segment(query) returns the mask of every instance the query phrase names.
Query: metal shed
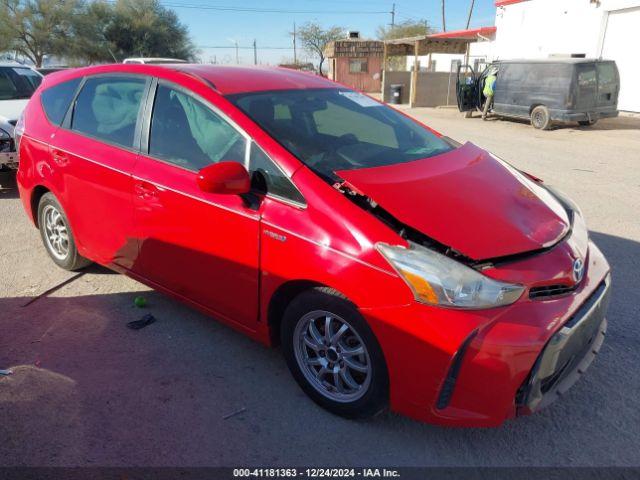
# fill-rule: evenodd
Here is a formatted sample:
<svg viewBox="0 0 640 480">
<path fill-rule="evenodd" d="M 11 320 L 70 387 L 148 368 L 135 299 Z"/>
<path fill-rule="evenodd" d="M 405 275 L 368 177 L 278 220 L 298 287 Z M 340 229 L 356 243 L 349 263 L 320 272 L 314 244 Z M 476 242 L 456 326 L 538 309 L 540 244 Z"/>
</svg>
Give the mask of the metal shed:
<svg viewBox="0 0 640 480">
<path fill-rule="evenodd" d="M 448 81 L 448 74 L 442 74 L 434 72 L 420 72 L 418 57 L 436 53 L 468 55 L 469 44 L 476 40 L 471 38 L 441 38 L 436 34 L 389 40 L 384 41 L 382 86 L 383 98 L 386 102 L 390 97 L 390 85 L 396 83 L 409 83 L 409 89 L 408 102 L 411 107 L 418 106 L 431 106 L 433 93 Z M 389 58 L 393 56 L 414 56 L 414 64 L 411 72 L 403 72 L 393 71 L 388 68 Z"/>
</svg>

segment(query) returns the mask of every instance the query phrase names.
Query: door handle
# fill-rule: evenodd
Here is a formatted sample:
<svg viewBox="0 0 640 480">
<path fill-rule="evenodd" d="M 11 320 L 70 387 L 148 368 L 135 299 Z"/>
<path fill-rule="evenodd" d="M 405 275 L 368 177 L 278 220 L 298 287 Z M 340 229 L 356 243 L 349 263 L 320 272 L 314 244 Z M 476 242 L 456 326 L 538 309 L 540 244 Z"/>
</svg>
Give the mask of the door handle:
<svg viewBox="0 0 640 480">
<path fill-rule="evenodd" d="M 158 192 L 158 188 L 154 185 L 150 183 L 146 182 L 139 182 L 134 185 L 134 189 L 135 193 L 139 198 L 144 199 L 149 199 L 157 197 Z"/>
<path fill-rule="evenodd" d="M 68 164 L 69 162 L 69 158 L 67 154 L 59 150 L 54 149 L 52 152 L 52 157 L 54 162 L 60 166 L 64 166 Z"/>
</svg>

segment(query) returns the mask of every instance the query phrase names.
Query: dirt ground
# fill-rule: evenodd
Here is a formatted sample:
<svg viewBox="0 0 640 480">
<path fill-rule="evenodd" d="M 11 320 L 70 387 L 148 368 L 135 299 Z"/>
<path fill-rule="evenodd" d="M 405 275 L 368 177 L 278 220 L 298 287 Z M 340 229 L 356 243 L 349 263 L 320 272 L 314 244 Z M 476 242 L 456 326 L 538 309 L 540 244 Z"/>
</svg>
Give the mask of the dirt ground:
<svg viewBox="0 0 640 480">
<path fill-rule="evenodd" d="M 0 376 L 0 466 L 108 466 L 387 465 L 578 466 L 640 465 L 640 349 L 640 215 L 640 120 L 625 118 L 603 121 L 592 127 L 565 127 L 546 132 L 537 131 L 525 123 L 500 120 L 463 119 L 457 111 L 446 109 L 415 109 L 409 113 L 458 141 L 471 141 L 567 192 L 582 206 L 594 239 L 612 263 L 614 284 L 606 343 L 586 376 L 560 401 L 536 415 L 513 420 L 496 429 L 446 429 L 423 424 L 391 414 L 368 421 L 347 421 L 323 411 L 306 397 L 291 378 L 278 350 L 268 350 L 218 323 L 127 278 L 95 266 L 76 280 L 26 306 L 31 299 L 73 275 L 56 268 L 46 255 L 36 229 L 29 224 L 12 185 L 0 192 L 0 368 L 13 368 L 13 376 Z M 124 325 L 142 315 L 132 301 L 142 291 L 149 303 L 148 309 L 159 321 L 137 332 Z"/>
</svg>

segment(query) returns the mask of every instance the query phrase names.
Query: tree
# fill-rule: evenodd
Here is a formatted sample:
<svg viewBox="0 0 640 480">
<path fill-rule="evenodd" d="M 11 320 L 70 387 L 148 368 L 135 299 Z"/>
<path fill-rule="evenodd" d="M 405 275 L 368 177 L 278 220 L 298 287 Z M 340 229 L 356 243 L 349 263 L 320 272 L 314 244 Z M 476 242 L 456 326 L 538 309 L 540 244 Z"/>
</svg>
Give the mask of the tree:
<svg viewBox="0 0 640 480">
<path fill-rule="evenodd" d="M 82 12 L 83 4 L 78 0 L 0 0 L 0 33 L 6 50 L 13 50 L 23 55 L 33 62 L 37 67 L 41 67 L 45 54 L 63 54 L 66 46 L 73 34 L 73 24 L 75 20 Z"/>
<path fill-rule="evenodd" d="M 434 29 L 430 27 L 426 20 L 407 20 L 397 24 L 392 28 L 389 26 L 379 26 L 376 31 L 377 37 L 381 40 L 404 38 L 430 34 L 434 33 Z"/>
<path fill-rule="evenodd" d="M 118 0 L 114 5 L 108 0 L 97 0 L 87 3 L 83 0 L 0 0 L 0 51 L 16 51 L 31 60 L 37 67 L 41 66 L 45 55 L 57 55 L 72 63 L 92 63 L 120 61 L 128 56 L 149 56 L 168 57 L 193 60 L 197 51 L 189 37 L 187 27 L 180 23 L 175 12 L 165 8 L 156 0 Z"/>
<path fill-rule="evenodd" d="M 343 28 L 334 26 L 325 30 L 320 24 L 313 22 L 308 22 L 297 29 L 297 38 L 305 51 L 312 56 L 317 56 L 319 60 L 318 67 L 318 73 L 323 76 L 322 68 L 325 58 L 325 50 L 329 42 L 345 38 L 345 31 Z"/>
<path fill-rule="evenodd" d="M 187 27 L 180 22 L 174 11 L 166 9 L 156 0 L 118 0 L 114 7 L 113 17 L 110 23 L 106 26 L 104 34 L 105 38 L 113 47 L 114 54 L 121 59 L 131 56 L 166 57 L 193 60 L 197 51 L 189 37 Z"/>
</svg>

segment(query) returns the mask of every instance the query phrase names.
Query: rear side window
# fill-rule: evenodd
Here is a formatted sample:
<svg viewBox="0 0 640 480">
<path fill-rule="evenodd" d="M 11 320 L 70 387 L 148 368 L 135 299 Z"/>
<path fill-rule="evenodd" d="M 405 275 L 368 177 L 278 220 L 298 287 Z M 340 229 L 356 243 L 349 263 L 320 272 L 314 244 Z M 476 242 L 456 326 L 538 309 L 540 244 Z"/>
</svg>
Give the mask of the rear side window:
<svg viewBox="0 0 640 480">
<path fill-rule="evenodd" d="M 205 105 L 191 96 L 167 86 L 159 85 L 156 94 L 151 122 L 149 145 L 149 154 L 188 169 L 197 171 L 208 165 L 222 161 L 234 161 L 245 164 L 246 140 L 236 129 Z"/>
<path fill-rule="evenodd" d="M 71 129 L 110 143 L 130 148 L 134 146 L 135 128 L 142 98 L 147 80 L 141 78 L 119 77 L 99 77 L 87 79 L 80 92 L 75 103 Z"/>
<path fill-rule="evenodd" d="M 59 126 L 62 122 L 75 93 L 82 78 L 77 78 L 53 86 L 43 91 L 41 95 L 41 100 L 43 108 L 47 117 L 50 122 Z"/>
</svg>

